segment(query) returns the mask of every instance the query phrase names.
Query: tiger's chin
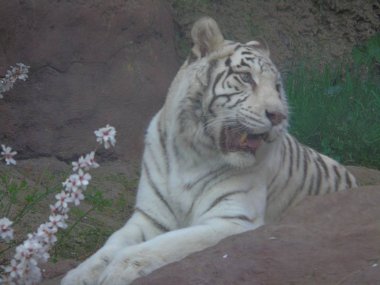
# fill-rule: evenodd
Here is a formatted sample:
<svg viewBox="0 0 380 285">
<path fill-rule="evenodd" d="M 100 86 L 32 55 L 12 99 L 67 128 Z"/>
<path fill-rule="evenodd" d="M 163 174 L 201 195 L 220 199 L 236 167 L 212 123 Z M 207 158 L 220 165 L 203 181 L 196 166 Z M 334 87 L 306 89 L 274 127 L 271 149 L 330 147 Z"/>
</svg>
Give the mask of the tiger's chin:
<svg viewBox="0 0 380 285">
<path fill-rule="evenodd" d="M 270 152 L 272 143 L 277 140 L 281 133 L 272 129 L 268 132 L 256 133 L 251 133 L 246 130 L 225 127 L 222 131 L 220 139 L 220 147 L 224 158 L 227 163 L 235 167 L 242 168 L 252 167 L 256 165 L 261 161 L 265 159 L 266 155 Z"/>
<path fill-rule="evenodd" d="M 256 159 L 255 155 L 249 153 L 243 152 L 228 152 L 230 153 L 223 153 L 224 159 L 229 165 L 239 168 L 244 168 L 253 167 L 256 163 Z"/>
</svg>

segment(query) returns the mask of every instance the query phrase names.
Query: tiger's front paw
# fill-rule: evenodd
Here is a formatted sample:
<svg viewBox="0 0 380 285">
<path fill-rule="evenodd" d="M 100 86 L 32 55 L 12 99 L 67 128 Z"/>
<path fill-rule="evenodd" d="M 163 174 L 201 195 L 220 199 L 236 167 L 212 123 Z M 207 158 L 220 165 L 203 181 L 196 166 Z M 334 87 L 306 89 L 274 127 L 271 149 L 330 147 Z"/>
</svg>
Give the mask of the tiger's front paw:
<svg viewBox="0 0 380 285">
<path fill-rule="evenodd" d="M 127 285 L 131 283 L 136 279 L 140 277 L 144 276 L 150 273 L 162 265 L 157 256 L 152 255 L 140 254 L 135 254 L 131 255 L 122 255 L 118 256 L 115 260 L 110 263 L 100 276 L 99 280 L 98 285 Z"/>
<path fill-rule="evenodd" d="M 110 256 L 103 251 L 103 252 L 100 251 L 92 256 L 88 259 L 79 265 L 77 268 L 70 270 L 62 280 L 60 285 L 94 285 L 98 283 L 99 277 L 111 261 Z"/>
</svg>

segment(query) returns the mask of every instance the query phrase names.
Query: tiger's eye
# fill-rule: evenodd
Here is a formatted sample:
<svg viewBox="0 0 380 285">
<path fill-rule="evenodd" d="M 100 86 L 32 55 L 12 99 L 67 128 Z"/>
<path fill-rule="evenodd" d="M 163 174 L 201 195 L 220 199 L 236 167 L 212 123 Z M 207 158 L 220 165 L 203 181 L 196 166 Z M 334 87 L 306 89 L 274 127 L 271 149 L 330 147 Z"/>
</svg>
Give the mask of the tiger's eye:
<svg viewBox="0 0 380 285">
<path fill-rule="evenodd" d="M 275 87 L 277 92 L 280 92 L 281 88 L 281 84 L 279 83 L 277 83 Z"/>
<path fill-rule="evenodd" d="M 239 74 L 242 81 L 246 83 L 252 84 L 254 81 L 250 73 L 248 72 L 243 72 Z"/>
</svg>

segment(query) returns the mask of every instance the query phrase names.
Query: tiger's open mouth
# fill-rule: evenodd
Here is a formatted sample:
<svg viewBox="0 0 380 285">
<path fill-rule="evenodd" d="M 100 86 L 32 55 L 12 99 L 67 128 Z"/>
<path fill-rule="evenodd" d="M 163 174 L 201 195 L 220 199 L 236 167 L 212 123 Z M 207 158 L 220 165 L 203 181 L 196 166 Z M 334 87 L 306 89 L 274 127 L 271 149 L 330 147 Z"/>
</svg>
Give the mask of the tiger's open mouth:
<svg viewBox="0 0 380 285">
<path fill-rule="evenodd" d="M 268 132 L 258 134 L 248 130 L 243 127 L 239 126 L 240 127 L 227 127 L 223 128 L 221 135 L 221 146 L 223 151 L 228 152 L 232 152 L 241 151 L 250 153 L 255 154 L 257 150 L 267 139 L 269 135 Z"/>
</svg>

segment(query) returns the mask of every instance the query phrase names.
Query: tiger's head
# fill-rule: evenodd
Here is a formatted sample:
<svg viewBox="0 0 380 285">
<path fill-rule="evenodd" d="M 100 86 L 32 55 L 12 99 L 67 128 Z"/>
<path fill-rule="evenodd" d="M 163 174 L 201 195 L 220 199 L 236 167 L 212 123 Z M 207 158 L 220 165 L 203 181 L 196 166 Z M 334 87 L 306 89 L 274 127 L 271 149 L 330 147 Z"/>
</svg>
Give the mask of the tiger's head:
<svg viewBox="0 0 380 285">
<path fill-rule="evenodd" d="M 266 156 L 272 144 L 276 142 L 286 131 L 288 124 L 288 106 L 281 79 L 280 74 L 270 59 L 268 49 L 255 40 L 244 44 L 225 40 L 215 21 L 207 16 L 197 21 L 194 25 L 191 33 L 194 45 L 191 54 L 181 69 L 188 71 L 185 80 L 190 81 L 186 97 L 181 100 L 182 120 L 192 120 L 197 122 L 197 131 L 193 138 L 199 138 L 198 133 L 202 133 L 202 144 L 214 149 L 230 164 L 236 166 L 251 166 Z"/>
</svg>

